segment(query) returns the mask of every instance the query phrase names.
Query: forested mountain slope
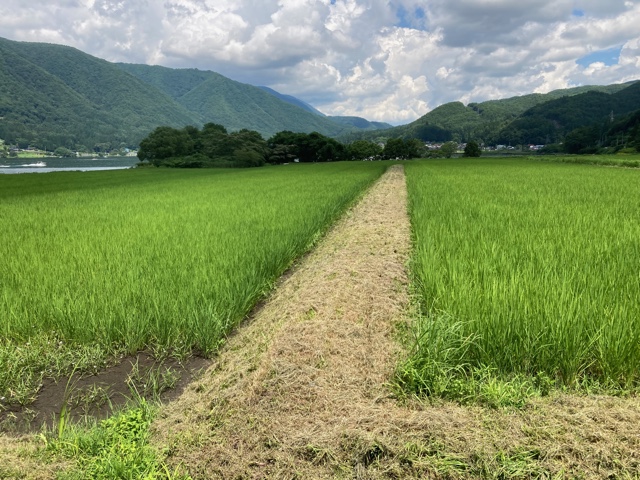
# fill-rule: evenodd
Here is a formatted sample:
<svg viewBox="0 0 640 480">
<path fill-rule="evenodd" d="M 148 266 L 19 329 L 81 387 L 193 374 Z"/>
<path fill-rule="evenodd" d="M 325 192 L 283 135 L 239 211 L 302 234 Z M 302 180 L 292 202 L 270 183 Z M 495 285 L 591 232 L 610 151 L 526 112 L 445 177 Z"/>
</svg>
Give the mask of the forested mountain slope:
<svg viewBox="0 0 640 480">
<path fill-rule="evenodd" d="M 537 106 L 541 106 L 553 101 L 563 101 L 567 99 L 593 92 L 598 92 L 606 97 L 622 91 L 635 82 L 604 86 L 584 86 L 553 91 L 546 94 L 532 94 L 503 99 L 465 105 L 460 102 L 452 102 L 441 105 L 415 121 L 383 132 L 355 134 L 351 138 L 371 138 L 381 134 L 391 137 L 417 138 L 424 141 L 445 141 L 453 139 L 460 141 L 474 140 L 489 143 L 495 143 L 503 140 L 501 132 L 512 122 L 529 110 Z"/>
<path fill-rule="evenodd" d="M 50 150 L 60 147 L 76 150 L 102 151 L 120 147 L 135 148 L 143 138 L 158 126 L 183 127 L 187 125 L 201 126 L 207 123 L 221 124 L 231 131 L 244 129 L 255 130 L 267 138 L 280 131 L 309 132 L 315 131 L 330 136 L 357 129 L 352 123 L 333 121 L 327 117 L 310 112 L 260 88 L 234 81 L 214 72 L 191 69 L 174 69 L 142 65 L 113 64 L 69 47 L 50 44 L 12 41 L 0 38 L 0 138 L 11 144 L 17 144 L 21 147 L 33 146 Z"/>
<path fill-rule="evenodd" d="M 142 82 L 109 63 L 65 46 L 10 41 L 0 38 L 0 117 L 0 137 L 11 143 L 34 144 L 42 148 L 60 146 L 76 149 L 82 144 L 90 148 L 100 142 L 121 143 L 134 146 L 156 126 L 162 124 L 179 126 L 200 121 L 198 115 L 190 112 L 159 90 L 150 88 Z"/>
<path fill-rule="evenodd" d="M 289 131 L 309 133 L 313 131 L 329 136 L 334 136 L 360 128 L 371 129 L 371 124 L 365 120 L 366 124 L 363 128 L 348 121 L 337 121 L 322 114 L 309 105 L 293 97 L 281 94 L 265 87 L 257 87 L 232 80 L 214 72 L 191 69 L 173 69 L 157 66 L 118 64 L 120 68 L 141 80 L 162 90 L 190 111 L 197 113 L 204 121 L 223 125 L 230 130 L 248 129 L 257 131 L 267 138 L 280 131 Z"/>
</svg>

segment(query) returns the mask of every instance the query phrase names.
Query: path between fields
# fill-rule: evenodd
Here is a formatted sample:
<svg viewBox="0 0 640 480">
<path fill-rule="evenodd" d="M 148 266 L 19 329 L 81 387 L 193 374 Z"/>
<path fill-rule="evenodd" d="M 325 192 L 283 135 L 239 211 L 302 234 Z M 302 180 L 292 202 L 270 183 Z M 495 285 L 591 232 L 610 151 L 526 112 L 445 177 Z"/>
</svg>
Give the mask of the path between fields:
<svg viewBox="0 0 640 480">
<path fill-rule="evenodd" d="M 410 228 L 407 212 L 405 179 L 402 165 L 390 168 L 359 203 L 327 235 L 314 251 L 304 259 L 251 321 L 233 336 L 213 367 L 193 392 L 167 407 L 165 420 L 156 424 L 157 430 L 172 430 L 174 435 L 197 436 L 198 424 L 212 422 L 219 429 L 212 443 L 197 451 L 187 447 L 178 455 L 190 467 L 231 478 L 237 475 L 262 476 L 301 470 L 298 460 L 305 464 L 303 470 L 324 470 L 312 457 L 331 453 L 341 441 L 356 441 L 385 415 L 385 399 L 391 394 L 385 385 L 391 377 L 398 346 L 394 336 L 394 325 L 402 320 L 408 301 L 405 265 L 410 247 Z M 180 420 L 184 414 L 190 416 L 179 424 L 166 425 Z M 307 473 L 316 478 L 321 472 Z"/>
<path fill-rule="evenodd" d="M 463 473 L 456 466 L 469 459 L 485 458 L 497 469 L 496 452 L 538 452 L 538 459 L 550 469 L 600 474 L 608 472 L 604 460 L 637 461 L 640 442 L 636 429 L 640 416 L 639 401 L 562 397 L 519 414 L 451 404 L 402 406 L 394 399 L 388 383 L 401 353 L 395 326 L 404 321 L 409 302 L 406 266 L 410 249 L 410 228 L 407 212 L 407 197 L 403 166 L 393 166 L 283 281 L 263 307 L 232 336 L 212 366 L 178 400 L 164 407 L 153 427 L 153 443 L 169 452 L 169 462 L 174 466 L 182 464 L 194 478 L 402 478 L 432 474 Z"/>
</svg>

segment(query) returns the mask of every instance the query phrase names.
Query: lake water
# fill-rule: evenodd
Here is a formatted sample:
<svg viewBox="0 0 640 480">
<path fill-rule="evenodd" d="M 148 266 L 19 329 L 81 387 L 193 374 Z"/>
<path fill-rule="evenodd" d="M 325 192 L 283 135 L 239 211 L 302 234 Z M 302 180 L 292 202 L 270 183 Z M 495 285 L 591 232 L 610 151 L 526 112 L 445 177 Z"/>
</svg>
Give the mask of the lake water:
<svg viewBox="0 0 640 480">
<path fill-rule="evenodd" d="M 137 157 L 90 158 L 68 158 L 45 157 L 41 158 L 0 158 L 0 174 L 35 173 L 45 173 L 59 171 L 89 171 L 104 170 L 125 169 L 133 167 L 139 161 Z"/>
</svg>

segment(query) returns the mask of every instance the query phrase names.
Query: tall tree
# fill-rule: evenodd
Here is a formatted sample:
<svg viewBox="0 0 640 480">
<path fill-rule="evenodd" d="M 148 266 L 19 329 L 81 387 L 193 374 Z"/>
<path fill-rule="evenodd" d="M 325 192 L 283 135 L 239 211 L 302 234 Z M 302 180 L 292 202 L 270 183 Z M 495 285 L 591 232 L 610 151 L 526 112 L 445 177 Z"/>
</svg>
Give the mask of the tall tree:
<svg viewBox="0 0 640 480">
<path fill-rule="evenodd" d="M 469 141 L 465 146 L 463 156 L 466 157 L 480 157 L 481 155 L 481 149 L 477 142 L 473 141 Z"/>
</svg>

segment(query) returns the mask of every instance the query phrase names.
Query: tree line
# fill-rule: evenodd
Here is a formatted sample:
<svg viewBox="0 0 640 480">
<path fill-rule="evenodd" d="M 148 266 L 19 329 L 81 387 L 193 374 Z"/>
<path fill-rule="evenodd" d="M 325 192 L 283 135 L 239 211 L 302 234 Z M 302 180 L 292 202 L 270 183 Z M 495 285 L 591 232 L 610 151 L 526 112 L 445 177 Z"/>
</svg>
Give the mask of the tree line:
<svg viewBox="0 0 640 480">
<path fill-rule="evenodd" d="M 323 162 L 353 160 L 407 159 L 421 156 L 422 142 L 416 139 L 392 138 L 383 145 L 369 140 L 358 140 L 346 145 L 317 132 L 305 133 L 280 131 L 266 141 L 258 132 L 245 129 L 235 132 L 228 132 L 224 126 L 208 122 L 200 130 L 192 125 L 180 129 L 166 126 L 158 127 L 139 143 L 138 158 L 156 166 L 187 168 L 220 167 L 251 167 L 271 164 Z"/>
</svg>

